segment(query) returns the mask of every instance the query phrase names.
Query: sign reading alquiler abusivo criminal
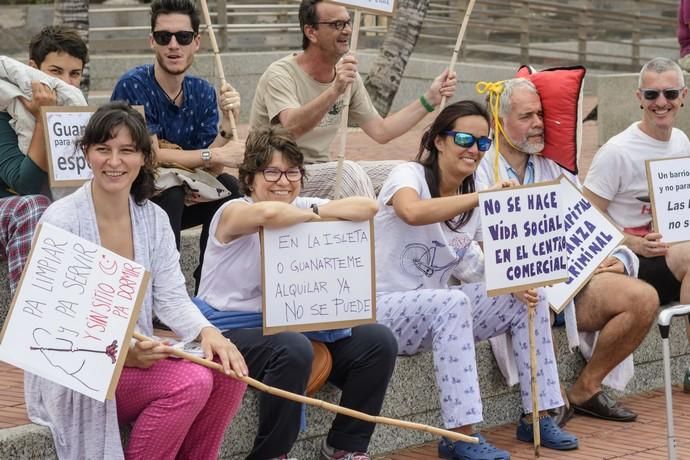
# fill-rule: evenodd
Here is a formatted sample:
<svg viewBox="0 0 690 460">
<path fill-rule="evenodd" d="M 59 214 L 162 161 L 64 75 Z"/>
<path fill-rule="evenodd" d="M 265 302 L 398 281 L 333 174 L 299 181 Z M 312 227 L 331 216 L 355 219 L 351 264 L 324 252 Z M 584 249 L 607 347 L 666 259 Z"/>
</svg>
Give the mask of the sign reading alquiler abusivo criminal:
<svg viewBox="0 0 690 460">
<path fill-rule="evenodd" d="M 76 187 L 92 177 L 92 172 L 82 151 L 77 145 L 83 134 L 86 126 L 90 118 L 96 110 L 96 107 L 80 106 L 74 107 L 53 106 L 41 108 L 42 113 L 49 167 L 49 180 L 51 187 Z"/>
<path fill-rule="evenodd" d="M 349 327 L 375 321 L 375 270 L 373 244 L 373 225 L 371 221 L 360 222 L 338 221 L 321 221 L 300 224 L 280 229 L 261 229 L 264 334 L 272 334 L 288 330 L 305 332 Z"/>
<path fill-rule="evenodd" d="M 567 280 L 567 257 L 565 234 L 562 218 L 559 194 L 560 184 L 555 181 L 500 190 L 486 190 L 479 193 L 479 210 L 482 222 L 482 234 L 485 257 L 485 276 L 487 293 L 492 296 L 515 292 L 529 288 L 538 287 Z"/>
<path fill-rule="evenodd" d="M 393 15 L 395 4 L 395 0 L 326 0 L 327 2 L 339 4 L 345 6 L 367 11 L 375 14 L 388 15 Z"/>
</svg>

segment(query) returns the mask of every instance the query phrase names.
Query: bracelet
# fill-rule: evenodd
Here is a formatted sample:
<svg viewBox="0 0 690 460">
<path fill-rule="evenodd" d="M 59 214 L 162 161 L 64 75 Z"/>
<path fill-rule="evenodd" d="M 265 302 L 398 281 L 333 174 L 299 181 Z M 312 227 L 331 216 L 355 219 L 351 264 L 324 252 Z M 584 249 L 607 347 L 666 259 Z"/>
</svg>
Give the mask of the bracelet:
<svg viewBox="0 0 690 460">
<path fill-rule="evenodd" d="M 219 134 L 225 139 L 229 140 L 233 139 L 233 137 L 232 132 L 229 133 L 224 130 L 220 130 L 220 132 Z"/>
<path fill-rule="evenodd" d="M 419 100 L 421 104 L 426 110 L 426 111 L 430 113 L 434 111 L 435 109 L 433 105 L 426 99 L 424 95 L 419 96 Z"/>
<path fill-rule="evenodd" d="M 311 208 L 314 214 L 319 215 L 319 209 L 317 204 L 315 203 L 314 202 L 311 206 Z"/>
</svg>

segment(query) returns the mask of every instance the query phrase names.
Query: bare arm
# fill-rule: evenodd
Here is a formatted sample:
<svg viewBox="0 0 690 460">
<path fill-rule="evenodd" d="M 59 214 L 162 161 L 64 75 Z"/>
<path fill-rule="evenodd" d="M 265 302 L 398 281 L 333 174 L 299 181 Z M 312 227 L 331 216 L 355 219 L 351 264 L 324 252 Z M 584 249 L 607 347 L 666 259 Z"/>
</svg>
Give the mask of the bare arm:
<svg viewBox="0 0 690 460">
<path fill-rule="evenodd" d="M 257 232 L 259 227 L 264 226 L 270 228 L 278 228 L 321 219 L 310 209 L 302 209 L 287 203 L 272 201 L 264 201 L 252 204 L 240 202 L 225 207 L 215 232 L 216 239 L 222 243 L 227 243 L 240 236 Z"/>
<path fill-rule="evenodd" d="M 208 167 L 216 173 L 220 173 L 224 167 L 236 167 L 241 163 L 244 153 L 244 142 L 228 141 L 219 136 L 224 142 L 223 147 L 215 147 L 216 141 L 209 147 L 211 154 L 211 159 L 208 165 L 204 163 L 201 157 L 201 149 L 193 150 L 182 150 L 170 148 L 161 148 L 156 136 L 152 136 L 153 145 L 155 146 L 155 151 L 158 162 L 166 164 L 177 164 L 190 169 Z"/>
<path fill-rule="evenodd" d="M 415 189 L 406 187 L 397 191 L 390 200 L 390 204 L 393 206 L 396 213 L 403 221 L 409 225 L 416 226 L 427 225 L 446 221 L 451 219 L 478 206 L 478 193 L 465 194 L 446 197 L 427 199 L 421 199 Z"/>
<path fill-rule="evenodd" d="M 408 131 L 420 121 L 429 113 L 421 103 L 419 99 L 416 99 L 408 105 L 391 115 L 385 118 L 377 117 L 365 123 L 361 126 L 367 135 L 379 143 L 386 143 Z M 440 104 L 442 97 L 452 98 L 454 94 L 457 81 L 455 71 L 449 75 L 447 70 L 446 70 L 434 80 L 429 88 L 424 95 L 425 99 L 434 106 Z"/>
<path fill-rule="evenodd" d="M 331 201 L 319 207 L 319 215 L 323 218 L 334 218 L 351 221 L 365 221 L 373 218 L 378 210 L 378 205 L 375 199 L 363 197 L 350 197 Z"/>
</svg>

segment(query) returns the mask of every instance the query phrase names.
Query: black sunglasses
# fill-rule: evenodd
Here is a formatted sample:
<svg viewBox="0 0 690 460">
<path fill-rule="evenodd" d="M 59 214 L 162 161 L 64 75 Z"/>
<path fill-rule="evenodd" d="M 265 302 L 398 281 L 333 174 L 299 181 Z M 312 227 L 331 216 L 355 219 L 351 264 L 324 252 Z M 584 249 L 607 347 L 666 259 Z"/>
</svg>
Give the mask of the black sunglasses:
<svg viewBox="0 0 690 460">
<path fill-rule="evenodd" d="M 680 88 L 671 88 L 660 90 L 656 89 L 640 88 L 639 90 L 642 94 L 645 100 L 652 101 L 656 100 L 662 92 L 666 100 L 674 100 L 679 97 L 681 92 L 684 88 Z"/>
<path fill-rule="evenodd" d="M 165 46 L 169 44 L 173 36 L 174 36 L 176 40 L 179 45 L 184 46 L 189 45 L 193 40 L 197 34 L 192 31 L 180 31 L 176 32 L 162 31 L 154 31 L 152 34 L 155 41 L 158 45 Z"/>
<path fill-rule="evenodd" d="M 352 21 L 353 20 L 350 19 L 346 20 L 338 20 L 327 22 L 318 22 L 315 24 L 321 24 L 328 25 L 338 31 L 342 31 L 345 27 L 352 26 Z"/>
<path fill-rule="evenodd" d="M 478 150 L 481 152 L 485 152 L 488 151 L 492 143 L 492 139 L 486 136 L 476 137 L 469 133 L 457 131 L 445 131 L 442 133 L 449 136 L 453 136 L 455 144 L 461 147 L 465 148 L 469 148 L 473 146 L 476 142 Z"/>
</svg>

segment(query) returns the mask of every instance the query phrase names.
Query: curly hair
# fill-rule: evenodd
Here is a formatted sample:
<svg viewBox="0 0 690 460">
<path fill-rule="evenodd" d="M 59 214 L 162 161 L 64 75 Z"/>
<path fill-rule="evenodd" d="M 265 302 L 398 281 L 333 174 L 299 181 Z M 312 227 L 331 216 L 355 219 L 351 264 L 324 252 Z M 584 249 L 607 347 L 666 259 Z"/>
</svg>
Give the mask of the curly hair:
<svg viewBox="0 0 690 460">
<path fill-rule="evenodd" d="M 86 154 L 90 146 L 104 143 L 116 136 L 119 128 L 124 126 L 128 130 L 136 148 L 142 152 L 144 157 L 144 163 L 132 185 L 130 192 L 137 205 L 141 205 L 155 193 L 155 157 L 150 137 L 142 114 L 122 101 L 115 101 L 99 107 L 89 120 L 78 146 Z"/>
<path fill-rule="evenodd" d="M 303 184 L 304 178 L 304 156 L 292 137 L 286 129 L 275 127 L 269 127 L 251 131 L 246 140 L 244 159 L 239 168 L 239 173 L 240 191 L 248 196 L 251 192 L 250 188 L 254 181 L 255 176 L 257 172 L 262 170 L 268 166 L 272 160 L 274 152 L 279 151 L 285 160 L 294 167 L 299 167 L 303 173 L 301 184 Z"/>
</svg>

